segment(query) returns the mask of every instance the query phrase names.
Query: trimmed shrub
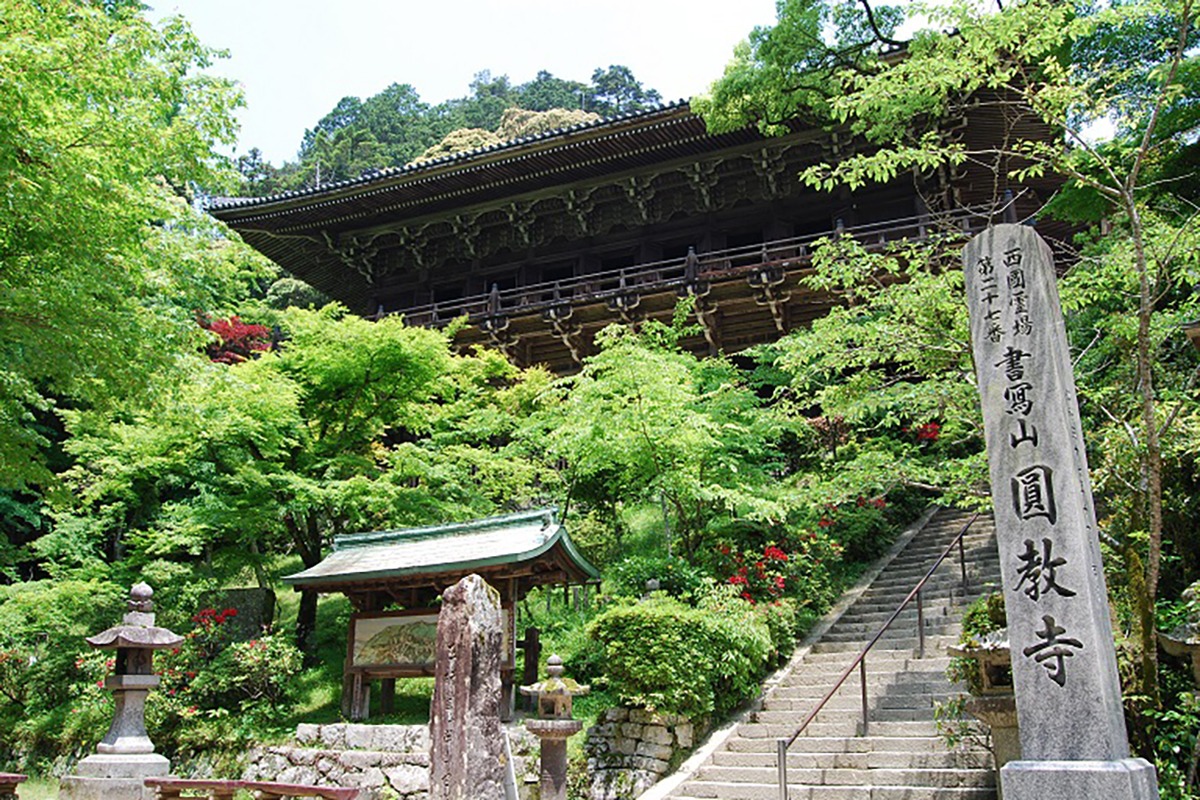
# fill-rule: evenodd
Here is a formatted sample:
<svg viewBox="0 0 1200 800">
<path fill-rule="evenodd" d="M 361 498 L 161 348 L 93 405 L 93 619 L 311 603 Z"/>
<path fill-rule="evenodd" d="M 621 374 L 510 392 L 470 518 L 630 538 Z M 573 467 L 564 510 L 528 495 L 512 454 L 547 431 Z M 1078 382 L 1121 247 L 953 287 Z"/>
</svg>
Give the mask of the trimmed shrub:
<svg viewBox="0 0 1200 800">
<path fill-rule="evenodd" d="M 703 598 L 696 609 L 660 592 L 637 604 L 610 609 L 590 623 L 589 636 L 603 644 L 606 682 L 623 703 L 663 713 L 679 714 L 694 719 L 714 714 L 721 715 L 758 692 L 758 679 L 767 667 L 772 651 L 770 628 L 753 607 L 727 592 L 714 592 Z"/>
</svg>

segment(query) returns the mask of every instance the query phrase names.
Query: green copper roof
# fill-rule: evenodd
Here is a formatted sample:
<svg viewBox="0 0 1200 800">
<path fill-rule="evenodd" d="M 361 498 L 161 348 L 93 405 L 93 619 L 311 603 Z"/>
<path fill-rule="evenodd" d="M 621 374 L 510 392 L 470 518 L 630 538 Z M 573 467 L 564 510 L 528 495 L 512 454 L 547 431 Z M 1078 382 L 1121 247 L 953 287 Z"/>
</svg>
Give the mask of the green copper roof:
<svg viewBox="0 0 1200 800">
<path fill-rule="evenodd" d="M 316 566 L 283 578 L 286 583 L 308 587 L 377 580 L 429 573 L 454 572 L 505 564 L 516 564 L 537 559 L 557 546 L 588 579 L 599 579 L 599 572 L 575 548 L 565 528 L 554 520 L 556 509 L 548 508 L 453 524 L 391 531 L 370 532 L 335 537 L 332 553 Z"/>
</svg>

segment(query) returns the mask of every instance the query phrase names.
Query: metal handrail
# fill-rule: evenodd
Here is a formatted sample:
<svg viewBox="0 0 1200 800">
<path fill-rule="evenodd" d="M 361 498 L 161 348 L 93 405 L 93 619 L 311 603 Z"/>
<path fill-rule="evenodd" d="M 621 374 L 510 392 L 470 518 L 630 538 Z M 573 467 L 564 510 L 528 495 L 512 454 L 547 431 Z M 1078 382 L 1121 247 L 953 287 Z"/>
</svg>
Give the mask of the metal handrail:
<svg viewBox="0 0 1200 800">
<path fill-rule="evenodd" d="M 967 574 L 963 541 L 968 530 L 978 517 L 977 512 L 966 523 L 937 559 L 924 576 L 913 588 L 875 635 L 854 660 L 847 666 L 833 686 L 790 737 L 777 739 L 777 765 L 780 800 L 788 800 L 787 775 L 787 750 L 816 717 L 826 704 L 841 688 L 851 673 L 857 668 L 860 674 L 862 707 L 862 735 L 868 735 L 869 717 L 866 663 L 867 654 L 915 597 L 917 601 L 918 619 L 919 658 L 924 658 L 925 651 L 924 617 L 921 590 L 949 555 L 954 547 L 958 546 L 964 596 L 967 588 Z"/>
<path fill-rule="evenodd" d="M 590 303 L 634 292 L 653 291 L 682 286 L 688 282 L 687 258 L 676 258 L 576 276 L 568 280 L 551 281 L 482 293 L 452 300 L 383 311 L 379 315 L 403 314 L 411 323 L 439 326 L 465 314 L 471 320 L 513 312 L 526 313 L 571 303 L 577 290 L 582 289 Z M 939 231 L 954 230 L 960 235 L 974 230 L 972 223 L 988 219 L 981 208 L 967 207 L 943 214 L 906 217 L 852 227 L 838 227 L 826 232 L 787 238 L 695 255 L 698 279 L 727 279 L 768 266 L 795 267 L 811 258 L 813 244 L 824 238 L 852 235 L 870 249 L 904 238 L 910 232 L 917 241 L 935 238 Z"/>
</svg>

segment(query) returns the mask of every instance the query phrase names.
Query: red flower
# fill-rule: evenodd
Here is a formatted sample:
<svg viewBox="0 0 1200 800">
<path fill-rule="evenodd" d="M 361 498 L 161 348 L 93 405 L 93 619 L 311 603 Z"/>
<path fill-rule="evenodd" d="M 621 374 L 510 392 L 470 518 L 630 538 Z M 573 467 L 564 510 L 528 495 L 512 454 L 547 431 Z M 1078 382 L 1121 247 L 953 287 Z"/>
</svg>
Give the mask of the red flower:
<svg viewBox="0 0 1200 800">
<path fill-rule="evenodd" d="M 872 501 L 872 505 L 876 508 L 881 509 L 885 508 L 887 504 L 883 497 L 877 497 Z"/>
<path fill-rule="evenodd" d="M 940 424 L 935 422 L 931 422 L 922 425 L 917 428 L 917 441 L 936 441 L 940 435 Z"/>
<path fill-rule="evenodd" d="M 822 517 L 819 522 L 819 526 L 823 528 L 827 528 L 831 527 L 835 522 L 831 519 L 826 517 Z"/>
<path fill-rule="evenodd" d="M 776 546 L 772 545 L 766 548 L 764 552 L 764 557 L 769 560 L 788 561 L 788 555 L 783 550 Z"/>
<path fill-rule="evenodd" d="M 729 555 L 732 549 L 727 545 L 721 545 L 719 548 L 719 552 L 723 555 Z"/>
</svg>

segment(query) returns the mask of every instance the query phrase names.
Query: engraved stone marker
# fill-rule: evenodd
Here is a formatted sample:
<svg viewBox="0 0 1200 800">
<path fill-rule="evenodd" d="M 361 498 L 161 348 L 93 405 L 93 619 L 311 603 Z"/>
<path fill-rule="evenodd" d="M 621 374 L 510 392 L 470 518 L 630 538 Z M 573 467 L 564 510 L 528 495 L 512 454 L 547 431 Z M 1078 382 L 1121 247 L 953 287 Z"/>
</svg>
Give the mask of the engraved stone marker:
<svg viewBox="0 0 1200 800">
<path fill-rule="evenodd" d="M 444 592 L 437 630 L 435 681 L 431 713 L 431 755 L 430 800 L 473 800 L 506 797 L 508 764 L 505 752 L 506 739 L 500 720 L 501 609 L 498 594 L 477 575 L 469 575 Z"/>
<path fill-rule="evenodd" d="M 1030 227 L 997 224 L 972 240 L 963 252 L 974 355 L 982 404 L 1003 580 L 1023 760 L 1008 763 L 1000 772 L 1005 800 L 1088 798 L 1108 794 L 1110 799 L 1157 796 L 1153 767 L 1141 759 L 1130 759 L 1091 490 L 1070 358 L 1050 249 Z"/>
</svg>

